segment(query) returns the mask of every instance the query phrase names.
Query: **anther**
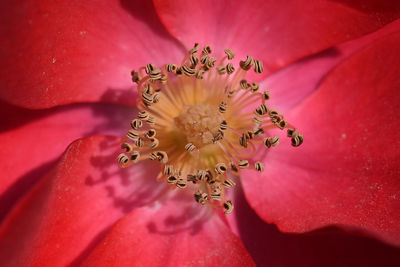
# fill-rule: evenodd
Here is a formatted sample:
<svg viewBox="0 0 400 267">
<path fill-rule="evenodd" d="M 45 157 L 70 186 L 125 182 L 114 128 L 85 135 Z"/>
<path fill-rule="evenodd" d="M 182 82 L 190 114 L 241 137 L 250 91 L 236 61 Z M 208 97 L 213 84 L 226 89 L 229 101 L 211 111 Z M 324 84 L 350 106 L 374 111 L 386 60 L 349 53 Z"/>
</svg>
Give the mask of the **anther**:
<svg viewBox="0 0 400 267">
<path fill-rule="evenodd" d="M 247 131 L 245 134 L 246 139 L 249 140 L 254 138 L 254 132 L 251 131 Z"/>
<path fill-rule="evenodd" d="M 303 143 L 304 139 L 303 135 L 300 134 L 298 135 L 297 136 L 292 138 L 291 141 L 292 146 L 297 147 L 301 145 Z"/>
<path fill-rule="evenodd" d="M 121 149 L 125 149 L 126 152 L 129 153 L 133 150 L 133 148 L 131 144 L 127 143 L 122 143 L 121 145 Z"/>
<path fill-rule="evenodd" d="M 150 106 L 153 102 L 153 96 L 147 93 L 143 92 L 142 95 L 142 99 L 143 103 L 147 106 Z"/>
<path fill-rule="evenodd" d="M 225 120 L 221 122 L 219 129 L 223 131 L 224 130 L 226 130 L 228 126 L 227 127 L 227 123 Z"/>
<path fill-rule="evenodd" d="M 172 72 L 175 73 L 177 69 L 177 65 L 173 64 L 168 64 L 166 65 L 166 69 L 168 72 Z"/>
<path fill-rule="evenodd" d="M 287 136 L 290 137 L 296 137 L 300 134 L 299 133 L 296 129 L 288 129 L 287 132 Z"/>
<path fill-rule="evenodd" d="M 170 184 L 176 184 L 178 180 L 177 177 L 176 177 L 173 175 L 172 175 L 167 178 L 167 182 Z"/>
<path fill-rule="evenodd" d="M 194 194 L 194 197 L 196 201 L 197 202 L 203 205 L 206 204 L 204 203 L 208 200 L 208 196 L 207 193 L 201 192 L 200 190 L 198 191 Z"/>
<path fill-rule="evenodd" d="M 182 68 L 183 73 L 187 75 L 188 76 L 192 76 L 196 74 L 196 70 L 191 68 L 186 65 L 183 65 Z"/>
<path fill-rule="evenodd" d="M 212 57 L 208 57 L 205 63 L 205 66 L 203 66 L 207 68 L 205 69 L 209 69 L 213 68 L 216 61 L 216 58 Z"/>
<path fill-rule="evenodd" d="M 234 68 L 232 63 L 228 63 L 226 66 L 226 70 L 228 74 L 232 74 L 235 70 L 235 68 Z"/>
<path fill-rule="evenodd" d="M 121 153 L 118 157 L 118 163 L 122 166 L 126 165 L 129 161 L 129 158 L 123 153 Z"/>
<path fill-rule="evenodd" d="M 263 72 L 263 64 L 262 62 L 258 60 L 254 60 L 254 71 L 259 74 Z"/>
<path fill-rule="evenodd" d="M 185 149 L 189 152 L 193 152 L 196 148 L 196 146 L 191 143 L 189 143 L 185 145 Z"/>
<path fill-rule="evenodd" d="M 146 120 L 147 123 L 151 126 L 153 126 L 155 123 L 155 119 L 153 117 L 149 116 Z"/>
<path fill-rule="evenodd" d="M 242 135 L 239 139 L 239 143 L 242 147 L 247 148 L 247 139 L 245 135 L 246 134 L 242 134 Z"/>
<path fill-rule="evenodd" d="M 258 115 L 262 116 L 263 115 L 267 114 L 268 110 L 267 106 L 265 104 L 261 104 L 260 106 L 255 109 L 255 114 Z"/>
<path fill-rule="evenodd" d="M 185 180 L 183 179 L 178 179 L 176 183 L 176 186 L 179 188 L 185 188 L 187 185 Z"/>
<path fill-rule="evenodd" d="M 196 66 L 199 62 L 199 61 L 198 57 L 193 54 L 189 57 L 190 65 L 191 63 L 191 68 L 195 68 Z"/>
<path fill-rule="evenodd" d="M 145 72 L 148 74 L 150 74 L 154 69 L 155 71 L 156 67 L 154 64 L 150 63 L 151 64 L 147 64 L 145 67 Z"/>
<path fill-rule="evenodd" d="M 190 182 L 190 181 L 194 183 L 192 184 L 196 184 L 197 180 L 197 176 L 193 174 L 187 174 L 187 181 Z"/>
<path fill-rule="evenodd" d="M 253 122 L 259 127 L 262 123 L 262 119 L 258 116 L 257 116 L 253 118 Z"/>
<path fill-rule="evenodd" d="M 222 131 L 219 130 L 216 134 L 212 139 L 213 144 L 214 143 L 218 141 L 223 139 L 224 135 Z"/>
<path fill-rule="evenodd" d="M 257 128 L 254 132 L 255 136 L 260 136 L 264 134 L 264 130 L 261 128 Z"/>
<path fill-rule="evenodd" d="M 202 51 L 202 54 L 211 54 L 212 52 L 211 47 L 208 45 L 204 47 Z"/>
<path fill-rule="evenodd" d="M 132 129 L 128 131 L 127 137 L 133 141 L 136 141 L 139 137 L 139 132 L 136 131 Z"/>
<path fill-rule="evenodd" d="M 259 83 L 255 82 L 253 82 L 250 84 L 250 88 L 253 93 L 258 91 L 259 89 Z"/>
<path fill-rule="evenodd" d="M 137 151 L 133 151 L 130 156 L 130 160 L 134 162 L 134 163 L 138 161 L 140 157 L 140 153 Z"/>
<path fill-rule="evenodd" d="M 264 141 L 264 143 L 265 147 L 270 148 L 272 146 L 277 146 L 279 143 L 279 138 L 278 136 L 274 136 L 274 137 L 265 138 Z"/>
<path fill-rule="evenodd" d="M 225 173 L 227 169 L 225 164 L 223 163 L 218 163 L 215 167 L 215 171 L 217 174 L 221 174 Z"/>
<path fill-rule="evenodd" d="M 244 70 L 249 70 L 254 63 L 254 60 L 253 59 L 249 54 L 246 59 L 246 61 L 240 61 L 240 67 Z"/>
<path fill-rule="evenodd" d="M 164 175 L 168 176 L 172 175 L 173 171 L 173 166 L 171 165 L 165 165 L 164 168 Z"/>
<path fill-rule="evenodd" d="M 249 163 L 248 160 L 240 160 L 238 163 L 239 168 L 243 168 L 241 169 L 247 168 L 249 167 Z"/>
<path fill-rule="evenodd" d="M 225 74 L 226 74 L 227 70 L 225 66 L 218 66 L 217 69 L 218 74 L 222 75 Z"/>
<path fill-rule="evenodd" d="M 233 162 L 230 162 L 229 165 L 231 170 L 235 172 L 238 172 L 238 168 L 236 166 Z"/>
<path fill-rule="evenodd" d="M 228 60 L 232 60 L 234 58 L 235 54 L 232 50 L 228 49 L 225 49 L 224 51 L 228 58 Z"/>
<path fill-rule="evenodd" d="M 156 135 L 156 130 L 154 129 L 150 129 L 146 132 L 145 136 L 150 139 L 151 138 L 155 137 Z"/>
<path fill-rule="evenodd" d="M 157 92 L 153 94 L 153 102 L 154 104 L 159 102 L 161 94 L 160 96 L 160 93 Z"/>
<path fill-rule="evenodd" d="M 202 181 L 206 180 L 207 173 L 206 170 L 198 170 L 198 172 L 197 176 L 200 181 Z"/>
<path fill-rule="evenodd" d="M 144 120 L 146 120 L 149 116 L 148 112 L 146 111 L 140 111 L 138 114 L 138 118 Z"/>
<path fill-rule="evenodd" d="M 167 163 L 168 161 L 168 157 L 166 152 L 162 151 L 154 151 L 156 152 L 152 152 L 149 156 L 150 159 L 153 160 L 158 160 L 162 163 Z"/>
<path fill-rule="evenodd" d="M 197 43 L 195 43 L 193 48 L 190 50 L 189 49 L 189 54 L 193 54 L 197 52 L 199 49 L 199 44 Z"/>
<path fill-rule="evenodd" d="M 165 163 L 164 164 L 168 162 L 168 157 L 166 152 L 162 151 L 157 151 L 156 154 L 158 159 L 161 163 Z"/>
<path fill-rule="evenodd" d="M 205 72 L 203 69 L 200 69 L 196 72 L 195 77 L 198 79 L 203 79 L 203 76 Z"/>
<path fill-rule="evenodd" d="M 227 188 L 230 188 L 236 185 L 235 182 L 228 178 L 226 178 L 223 183 L 223 186 Z"/>
<path fill-rule="evenodd" d="M 224 214 L 230 214 L 233 210 L 234 207 L 232 201 L 230 200 L 226 200 L 228 201 L 224 202 L 223 207 L 224 205 L 225 210 Z"/>
<path fill-rule="evenodd" d="M 131 73 L 132 80 L 134 83 L 138 83 L 140 79 L 139 77 L 139 73 L 134 70 L 132 70 Z"/>
<path fill-rule="evenodd" d="M 245 80 L 241 80 L 240 83 L 240 87 L 245 90 L 246 88 L 247 90 L 250 86 L 249 83 Z"/>
<path fill-rule="evenodd" d="M 265 100 L 269 100 L 270 99 L 270 95 L 269 91 L 264 91 L 263 96 Z"/>
<path fill-rule="evenodd" d="M 225 102 L 221 102 L 219 106 L 219 110 L 221 113 L 225 113 L 227 108 L 227 103 Z"/>
<path fill-rule="evenodd" d="M 144 143 L 143 139 L 139 137 L 139 138 L 136 139 L 135 144 L 137 147 L 143 147 Z"/>
<path fill-rule="evenodd" d="M 200 58 L 200 62 L 203 64 L 207 64 L 205 63 L 207 62 L 209 57 L 208 54 L 202 54 Z"/>
<path fill-rule="evenodd" d="M 142 127 L 143 125 L 142 120 L 138 119 L 135 119 L 131 121 L 131 127 L 136 130 L 137 129 Z"/>
<path fill-rule="evenodd" d="M 210 199 L 220 201 L 221 199 L 221 193 L 217 191 L 213 191 L 210 196 Z"/>
<path fill-rule="evenodd" d="M 260 162 L 255 162 L 255 170 L 259 171 L 260 172 L 264 171 L 264 167 L 262 163 Z"/>
<path fill-rule="evenodd" d="M 277 116 L 280 114 L 275 110 L 270 110 L 269 113 L 270 118 L 271 117 Z"/>
<path fill-rule="evenodd" d="M 283 120 L 281 120 L 277 125 L 278 128 L 282 130 L 287 126 L 287 121 Z"/>
<path fill-rule="evenodd" d="M 159 140 L 156 138 L 151 138 L 150 140 L 151 142 L 150 147 L 153 149 L 157 148 L 159 145 Z"/>
</svg>

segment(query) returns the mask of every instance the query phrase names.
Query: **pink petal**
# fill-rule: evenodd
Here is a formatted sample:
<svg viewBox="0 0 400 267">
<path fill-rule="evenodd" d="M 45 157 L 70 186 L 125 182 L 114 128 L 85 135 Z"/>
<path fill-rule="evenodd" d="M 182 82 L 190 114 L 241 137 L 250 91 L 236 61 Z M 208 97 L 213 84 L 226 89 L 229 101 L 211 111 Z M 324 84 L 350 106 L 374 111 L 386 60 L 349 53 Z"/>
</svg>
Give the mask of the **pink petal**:
<svg viewBox="0 0 400 267">
<path fill-rule="evenodd" d="M 299 267 L 320 266 L 326 267 L 351 266 L 361 266 L 366 267 L 371 266 L 400 266 L 400 259 L 398 256 L 400 252 L 400 248 L 393 247 L 375 240 L 345 232 L 333 227 L 323 229 L 305 234 L 288 234 L 282 233 L 273 225 L 265 223 L 253 210 L 247 203 L 241 190 L 236 190 L 236 197 L 234 200 L 235 205 L 236 217 L 231 219 L 238 221 L 238 233 L 246 248 L 256 263 L 260 266 L 278 267 L 293 266 Z"/>
<path fill-rule="evenodd" d="M 119 150 L 119 138 L 96 136 L 81 139 L 73 143 L 67 150 L 54 169 L 31 191 L 24 198 L 15 208 L 0 227 L 0 261 L 3 266 L 66 266 L 75 262 L 86 255 L 97 242 L 103 237 L 114 222 L 133 208 L 145 205 L 161 194 L 164 187 L 155 181 L 154 165 L 139 164 L 127 169 L 122 170 L 117 166 L 116 159 Z"/>
<path fill-rule="evenodd" d="M 180 199 L 172 199 L 156 204 L 153 208 L 149 207 L 138 209 L 122 219 L 113 227 L 109 233 L 98 245 L 84 262 L 83 266 L 130 266 L 134 264 L 146 266 L 254 266 L 254 263 L 242 243 L 227 227 L 217 215 L 196 203 L 191 199 L 185 202 Z"/>
<path fill-rule="evenodd" d="M 368 10 L 360 9 L 349 4 L 338 3 L 334 1 L 313 1 L 305 3 L 301 0 L 285 2 L 277 1 L 221 1 L 203 0 L 189 3 L 183 0 L 174 1 L 154 0 L 157 12 L 169 31 L 187 47 L 191 47 L 194 42 L 198 42 L 212 45 L 215 51 L 221 51 L 226 48 L 234 49 L 242 59 L 248 53 L 263 61 L 266 75 L 304 56 L 315 53 L 342 42 L 353 39 L 375 30 L 400 16 L 400 3 L 392 1 L 373 5 L 368 1 L 363 1 L 362 5 L 368 8 Z"/>
<path fill-rule="evenodd" d="M 0 70 L 1 84 L 0 97 L 10 103 L 30 108 L 45 108 L 75 102 L 102 101 L 124 103 L 134 103 L 134 98 L 130 92 L 132 85 L 130 74 L 132 68 L 137 68 L 151 62 L 165 64 L 170 59 L 176 59 L 177 55 L 181 56 L 180 45 L 167 33 L 157 17 L 150 2 L 136 1 L 82 1 L 78 0 L 66 1 L 3 0 L 0 5 L 1 14 L 0 27 Z M 130 97 L 117 97 L 122 93 Z"/>
<path fill-rule="evenodd" d="M 386 25 L 377 31 L 354 40 L 349 41 L 324 51 L 318 54 L 304 58 L 282 69 L 265 79 L 262 84 L 262 87 L 270 90 L 271 94 L 270 106 L 276 108 L 281 112 L 285 113 L 285 111 L 300 103 L 316 90 L 326 75 L 336 66 L 352 54 L 365 47 L 375 40 L 400 30 L 400 19 Z"/>
<path fill-rule="evenodd" d="M 2 176 L 0 186 L 0 221 L 5 215 L 15 202 L 53 166 L 58 158 L 69 144 L 76 139 L 96 133 L 113 134 L 117 136 L 124 136 L 135 109 L 131 108 L 103 104 L 99 105 L 91 104 L 74 105 L 40 111 L 35 111 L 18 108 L 2 103 L 0 109 L 2 115 L 0 130 L 0 172 Z"/>
<path fill-rule="evenodd" d="M 276 223 L 282 231 L 303 232 L 327 225 L 345 225 L 351 227 L 360 227 L 391 243 L 400 245 L 400 169 L 399 139 L 396 134 L 399 127 L 400 114 L 398 110 L 400 81 L 400 56 L 398 49 L 400 42 L 400 33 L 395 33 L 376 41 L 351 57 L 329 74 L 317 91 L 288 115 L 288 120 L 295 124 L 305 137 L 305 143 L 299 148 L 292 148 L 288 143 L 288 138 L 284 138 L 281 145 L 270 150 L 265 160 L 265 171 L 261 176 L 250 172 L 243 179 L 245 193 L 251 205 L 264 220 Z"/>
</svg>

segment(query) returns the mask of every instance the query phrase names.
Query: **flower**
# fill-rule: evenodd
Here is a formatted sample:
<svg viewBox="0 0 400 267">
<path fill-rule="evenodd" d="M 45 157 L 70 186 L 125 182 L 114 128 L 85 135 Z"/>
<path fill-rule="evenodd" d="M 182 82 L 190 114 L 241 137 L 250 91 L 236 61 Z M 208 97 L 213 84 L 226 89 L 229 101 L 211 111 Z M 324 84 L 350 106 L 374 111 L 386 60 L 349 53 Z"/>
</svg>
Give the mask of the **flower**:
<svg viewBox="0 0 400 267">
<path fill-rule="evenodd" d="M 398 158 L 396 135 L 392 134 L 399 116 L 395 107 L 399 101 L 397 92 L 399 56 L 395 49 L 399 41 L 398 5 L 367 2 L 361 7 L 352 1 L 305 3 L 297 0 L 283 6 L 277 2 L 197 2 L 189 6 L 182 1 L 156 1 L 152 4 L 123 1 L 99 1 L 95 3 L 75 1 L 3 1 L 1 5 L 6 23 L 2 23 L 0 43 L 3 110 L 13 120 L 3 122 L 1 160 L 0 170 L 6 178 L 1 182 L 2 214 L 5 218 L 0 227 L 0 258 L 4 265 L 62 265 L 83 263 L 89 265 L 119 265 L 147 263 L 160 264 L 172 258 L 175 264 L 202 264 L 206 260 L 208 265 L 253 264 L 250 256 L 237 236 L 230 231 L 243 217 L 233 220 L 236 208 L 229 217 L 207 216 L 205 220 L 195 203 L 182 201 L 179 196 L 164 201 L 165 188 L 148 177 L 156 177 L 155 164 L 121 170 L 114 164 L 117 145 L 134 113 L 132 106 L 136 98 L 127 77 L 131 69 L 153 60 L 156 65 L 175 61 L 196 41 L 209 43 L 217 52 L 229 47 L 241 55 L 247 50 L 264 63 L 264 86 L 269 86 L 275 102 L 306 136 L 308 145 L 288 151 L 283 146 L 268 153 L 263 162 L 266 174 L 245 173 L 241 179 L 247 200 L 262 219 L 275 223 L 284 231 L 304 232 L 327 225 L 358 227 L 394 244 L 399 243 Z M 303 81 L 302 86 L 290 91 L 290 82 L 295 85 Z M 72 143 L 60 158 L 62 152 L 69 142 L 84 137 Z M 29 111 L 21 108 L 44 109 L 48 110 Z"/>
</svg>

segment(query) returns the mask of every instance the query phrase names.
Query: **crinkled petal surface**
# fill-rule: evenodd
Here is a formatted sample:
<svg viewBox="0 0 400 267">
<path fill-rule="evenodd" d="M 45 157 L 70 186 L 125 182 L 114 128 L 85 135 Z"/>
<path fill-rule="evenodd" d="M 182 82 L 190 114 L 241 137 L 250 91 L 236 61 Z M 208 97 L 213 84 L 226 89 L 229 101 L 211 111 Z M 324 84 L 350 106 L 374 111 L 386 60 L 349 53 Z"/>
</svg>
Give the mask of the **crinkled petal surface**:
<svg viewBox="0 0 400 267">
<path fill-rule="evenodd" d="M 271 149 L 265 159 L 265 172 L 261 175 L 249 172 L 242 178 L 247 199 L 260 216 L 267 221 L 276 223 L 281 230 L 287 231 L 304 232 L 322 226 L 335 224 L 360 227 L 394 244 L 400 244 L 400 164 L 399 139 L 396 134 L 398 128 L 400 95 L 398 91 L 400 87 L 400 56 L 398 49 L 400 42 L 400 33 L 397 32 L 374 42 L 345 61 L 328 75 L 318 90 L 299 106 L 287 114 L 288 120 L 292 122 L 304 133 L 305 141 L 301 147 L 295 148 L 284 142 L 279 147 Z"/>
<path fill-rule="evenodd" d="M 148 177 L 155 177 L 154 166 L 139 164 L 127 169 L 121 169 L 115 164 L 119 149 L 119 138 L 98 136 L 94 136 L 78 140 L 70 145 L 58 163 L 16 206 L 0 227 L 0 261 L 3 266 L 63 266 L 80 261 L 104 235 L 107 231 L 119 218 L 133 209 L 150 203 L 162 193 L 163 187 L 153 179 Z"/>
<path fill-rule="evenodd" d="M 178 199 L 170 199 L 154 206 L 137 209 L 116 223 L 107 236 L 98 245 L 84 262 L 83 266 L 256 266 L 238 237 L 234 235 L 216 214 L 204 212 L 207 208 L 190 201 L 191 197 L 186 203 Z"/>
<path fill-rule="evenodd" d="M 134 104 L 134 98 L 121 97 L 120 90 L 126 95 L 131 86 L 130 75 L 131 70 L 151 62 L 164 64 L 170 59 L 175 59 L 182 56 L 180 46 L 166 31 L 158 19 L 150 1 L 106 0 L 97 1 L 93 0 L 84 1 L 46 0 L 41 1 L 29 0 L 3 0 L 0 5 L 0 87 L 0 98 L 10 103 L 29 108 L 45 108 L 68 103 L 102 101 Z"/>
<path fill-rule="evenodd" d="M 284 66 L 304 56 L 318 52 L 341 42 L 355 38 L 372 31 L 399 17 L 400 13 L 400 4 L 394 1 L 382 3 L 375 1 L 364 1 L 359 5 L 350 1 L 311 1 L 306 4 L 302 0 L 288 1 L 284 2 L 271 0 L 243 1 L 221 1 L 201 0 L 189 4 L 183 0 L 172 1 L 154 0 L 156 10 L 168 30 L 186 46 L 191 47 L 194 42 L 205 42 L 213 47 L 215 51 L 222 51 L 226 48 L 234 49 L 242 58 L 248 53 L 263 61 L 265 70 L 264 75 Z M 365 9 L 357 8 L 364 5 Z"/>
<path fill-rule="evenodd" d="M 34 111 L 15 107 L 1 102 L 0 111 L 3 115 L 1 119 L 0 134 L 0 142 L 1 146 L 0 155 L 0 172 L 2 176 L 0 186 L 0 221 L 19 197 L 25 194 L 39 179 L 51 169 L 67 147 L 73 140 L 99 132 L 121 136 L 125 134 L 126 128 L 134 113 L 134 109 L 126 107 L 108 104 L 81 104 L 71 105 L 45 110 Z"/>
</svg>

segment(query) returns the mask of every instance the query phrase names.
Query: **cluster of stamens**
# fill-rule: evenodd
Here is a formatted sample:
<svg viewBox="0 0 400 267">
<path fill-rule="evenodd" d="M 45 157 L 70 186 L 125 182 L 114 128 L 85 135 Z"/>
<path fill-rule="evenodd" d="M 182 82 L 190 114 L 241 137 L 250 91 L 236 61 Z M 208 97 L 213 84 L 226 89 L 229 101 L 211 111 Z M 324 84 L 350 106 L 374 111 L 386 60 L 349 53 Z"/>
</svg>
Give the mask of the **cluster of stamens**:
<svg viewBox="0 0 400 267">
<path fill-rule="evenodd" d="M 237 72 L 231 61 L 235 55 L 233 51 L 226 49 L 224 57 L 217 63 L 217 59 L 211 56 L 212 51 L 209 46 L 205 46 L 199 55 L 199 45 L 195 44 L 194 48 L 187 53 L 180 65 L 168 64 L 159 69 L 153 64 L 149 64 L 131 73 L 133 82 L 137 83 L 138 92 L 141 96 L 138 105 L 140 111 L 137 117 L 131 123 L 131 128 L 121 142 L 121 148 L 126 151 L 118 156 L 118 162 L 122 168 L 146 159 L 160 162 L 162 166 L 157 179 L 166 182 L 173 188 L 192 188 L 196 202 L 226 209 L 224 214 L 229 214 L 233 209 L 233 203 L 225 197 L 225 189 L 233 187 L 241 169 L 253 168 L 261 173 L 265 168 L 260 161 L 253 161 L 257 144 L 264 144 L 265 149 L 279 145 L 279 136 L 266 136 L 269 130 L 276 128 L 282 130 L 287 129 L 287 135 L 291 140 L 291 144 L 296 147 L 303 143 L 303 136 L 275 110 L 269 108 L 265 103 L 271 97 L 268 91 L 260 92 L 260 84 L 245 80 L 246 72 L 253 68 L 256 73 L 263 72 L 263 63 L 248 56 L 246 60 L 240 61 Z M 247 106 L 257 106 L 251 111 L 246 111 Z"/>
</svg>

